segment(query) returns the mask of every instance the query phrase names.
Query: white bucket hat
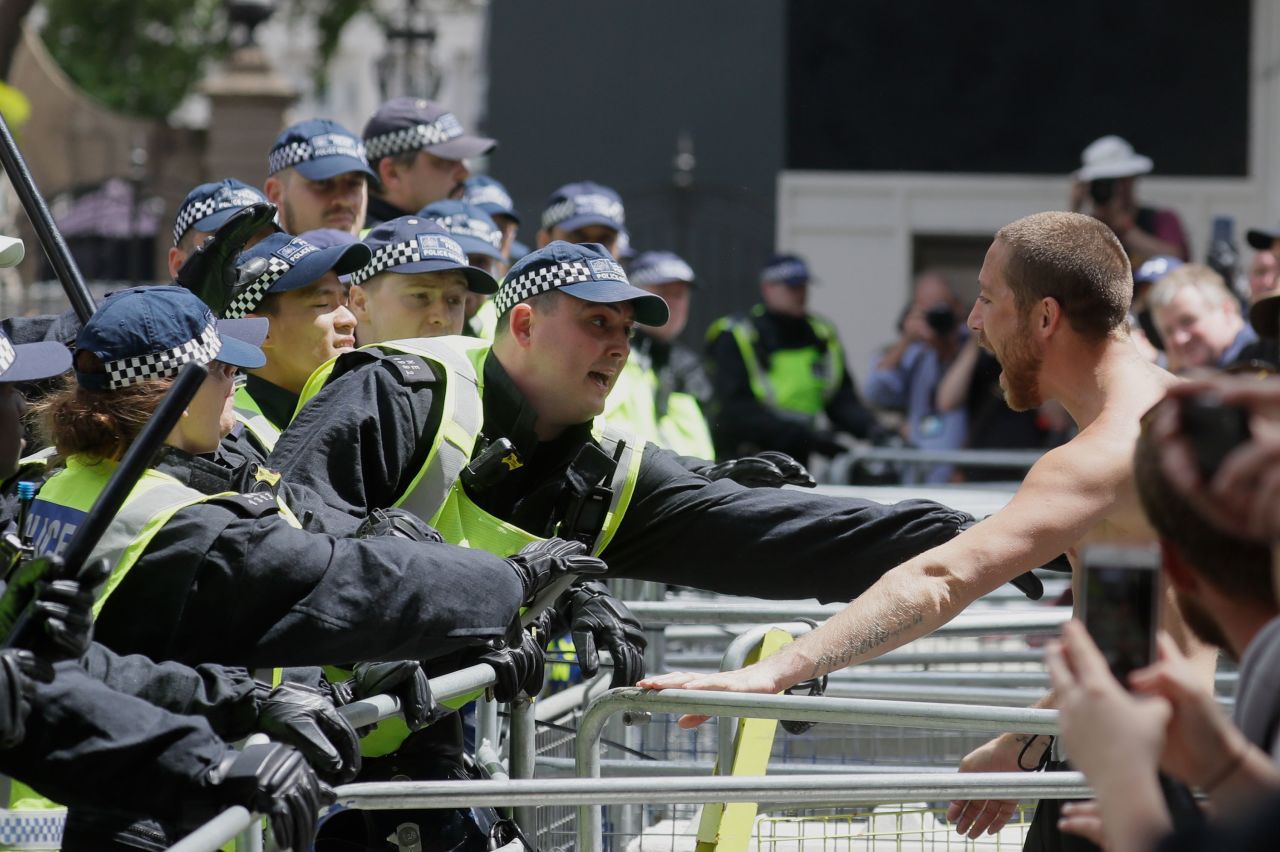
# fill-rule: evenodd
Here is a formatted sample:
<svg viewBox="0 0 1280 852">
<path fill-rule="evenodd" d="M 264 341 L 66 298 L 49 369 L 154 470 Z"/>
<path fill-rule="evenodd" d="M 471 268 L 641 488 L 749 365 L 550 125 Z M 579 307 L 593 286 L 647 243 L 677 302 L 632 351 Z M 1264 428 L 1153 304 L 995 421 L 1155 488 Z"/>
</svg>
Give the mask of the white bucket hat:
<svg viewBox="0 0 1280 852">
<path fill-rule="evenodd" d="M 1082 168 L 1075 173 L 1077 180 L 1090 181 L 1100 179 L 1130 177 L 1149 173 L 1154 165 L 1150 158 L 1137 154 L 1130 143 L 1118 136 L 1108 135 L 1095 140 L 1082 153 Z"/>
</svg>

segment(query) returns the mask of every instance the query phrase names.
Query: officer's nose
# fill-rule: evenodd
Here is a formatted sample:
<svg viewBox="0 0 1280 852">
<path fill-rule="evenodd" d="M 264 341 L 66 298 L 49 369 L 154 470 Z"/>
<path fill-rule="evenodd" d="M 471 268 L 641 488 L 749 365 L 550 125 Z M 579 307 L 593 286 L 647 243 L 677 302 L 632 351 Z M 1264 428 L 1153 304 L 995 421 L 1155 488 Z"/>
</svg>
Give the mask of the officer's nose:
<svg viewBox="0 0 1280 852">
<path fill-rule="evenodd" d="M 334 325 L 336 330 L 340 332 L 347 333 L 353 332 L 358 323 L 357 319 L 347 305 L 341 305 L 334 313 Z"/>
</svg>

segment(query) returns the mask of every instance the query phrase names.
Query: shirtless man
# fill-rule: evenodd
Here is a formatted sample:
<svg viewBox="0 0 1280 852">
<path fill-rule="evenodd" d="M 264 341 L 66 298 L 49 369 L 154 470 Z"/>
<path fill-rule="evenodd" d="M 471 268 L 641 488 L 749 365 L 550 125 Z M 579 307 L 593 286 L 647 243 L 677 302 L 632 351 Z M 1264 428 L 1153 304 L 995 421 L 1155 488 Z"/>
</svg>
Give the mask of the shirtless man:
<svg viewBox="0 0 1280 852">
<path fill-rule="evenodd" d="M 1075 566 L 1078 547 L 1088 540 L 1155 541 L 1143 517 L 1132 477 L 1132 460 L 1141 417 L 1177 379 L 1144 360 L 1128 336 L 1127 314 L 1132 288 L 1131 268 L 1122 245 L 1103 223 L 1081 214 L 1049 212 L 1025 217 L 999 230 L 979 274 L 980 293 L 967 321 L 971 330 L 1001 364 L 1000 383 L 1010 408 L 1026 411 L 1052 399 L 1060 401 L 1081 429 L 1072 441 L 1045 454 L 1029 471 L 1009 505 L 966 532 L 896 567 L 822 626 L 759 663 L 732 672 L 707 675 L 679 672 L 643 679 L 638 686 L 775 693 L 810 678 L 869 660 L 934 631 L 979 597 L 1065 551 Z M 999 830 L 1013 814 L 1016 801 L 956 802 L 948 816 L 970 837 Z M 1004 734 L 970 754 L 961 764 L 961 771 L 1016 771 L 1027 735 Z M 1173 595 L 1165 588 L 1164 624 L 1185 651 L 1194 643 L 1173 606 Z M 1196 644 L 1197 663 L 1210 672 L 1213 654 Z M 707 717 L 683 717 L 680 724 L 690 728 Z M 1037 706 L 1054 706 L 1051 692 Z"/>
</svg>

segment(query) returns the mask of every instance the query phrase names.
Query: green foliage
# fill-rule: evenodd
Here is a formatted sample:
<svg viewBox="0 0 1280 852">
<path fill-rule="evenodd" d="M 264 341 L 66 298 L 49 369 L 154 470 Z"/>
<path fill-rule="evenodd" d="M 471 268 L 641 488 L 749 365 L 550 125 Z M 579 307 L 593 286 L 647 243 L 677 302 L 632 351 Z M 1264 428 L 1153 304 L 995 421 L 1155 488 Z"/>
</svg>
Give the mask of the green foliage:
<svg viewBox="0 0 1280 852">
<path fill-rule="evenodd" d="M 318 90 L 322 92 L 327 88 L 326 74 L 328 65 L 336 51 L 343 28 L 359 12 L 368 7 L 367 11 L 375 14 L 371 4 L 362 0 L 292 0 L 288 7 L 289 14 L 298 17 L 313 15 L 319 35 L 316 60 L 313 72 Z"/>
<path fill-rule="evenodd" d="M 41 37 L 62 69 L 93 97 L 116 110 L 163 120 L 182 100 L 202 76 L 209 61 L 224 56 L 228 48 L 226 17 L 220 0 L 44 0 L 48 18 Z"/>
</svg>

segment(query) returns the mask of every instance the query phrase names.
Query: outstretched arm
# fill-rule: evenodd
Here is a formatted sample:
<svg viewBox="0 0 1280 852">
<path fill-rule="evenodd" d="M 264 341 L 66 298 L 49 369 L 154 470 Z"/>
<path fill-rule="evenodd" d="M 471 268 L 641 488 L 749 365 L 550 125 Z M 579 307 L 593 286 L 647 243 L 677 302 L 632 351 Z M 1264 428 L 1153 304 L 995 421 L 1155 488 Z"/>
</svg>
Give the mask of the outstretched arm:
<svg viewBox="0 0 1280 852">
<path fill-rule="evenodd" d="M 1011 502 L 1005 508 L 960 535 L 896 567 L 818 629 L 785 647 L 780 653 L 741 671 L 707 676 L 678 673 L 646 679 L 639 684 L 653 689 L 674 687 L 776 692 L 799 682 L 873 658 L 932 632 L 981 596 L 1026 571 L 1043 564 L 1074 545 L 1111 510 L 1129 472 L 1123 452 L 1104 453 L 1099 441 L 1082 437 L 1043 456 L 1031 470 Z"/>
</svg>

